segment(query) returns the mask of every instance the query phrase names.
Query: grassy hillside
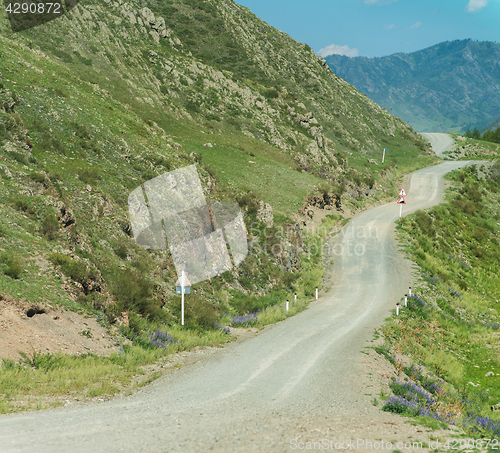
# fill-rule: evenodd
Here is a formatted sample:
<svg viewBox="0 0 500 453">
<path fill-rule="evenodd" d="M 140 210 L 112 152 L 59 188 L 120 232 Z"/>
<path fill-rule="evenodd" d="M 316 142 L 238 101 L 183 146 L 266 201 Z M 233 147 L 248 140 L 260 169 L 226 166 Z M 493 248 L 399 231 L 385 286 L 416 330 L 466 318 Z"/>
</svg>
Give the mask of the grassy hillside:
<svg viewBox="0 0 500 453">
<path fill-rule="evenodd" d="M 397 228 L 411 258 L 417 263 L 422 275 L 420 285 L 399 317 L 393 316 L 382 329 L 385 345 L 379 349 L 396 367 L 399 376 L 390 384 L 395 396 L 385 400 L 384 409 L 413 416 L 427 416 L 464 427 L 466 431 L 490 438 L 497 438 L 500 433 L 500 417 L 489 409 L 500 401 L 500 387 L 498 383 L 500 372 L 499 338 L 500 332 L 500 222 L 499 202 L 500 178 L 500 163 L 494 162 L 483 168 L 474 166 L 453 173 L 449 178 L 455 183 L 447 202 L 425 212 L 420 211 L 399 221 Z"/>
<path fill-rule="evenodd" d="M 450 150 L 443 153 L 445 160 L 497 160 L 499 155 L 500 145 L 497 143 L 490 142 L 485 140 L 480 140 L 457 134 L 450 134 L 455 141 L 454 145 Z"/>
<path fill-rule="evenodd" d="M 300 302 L 293 312 L 301 309 L 323 277 L 321 256 L 307 253 L 309 247 L 322 239 L 308 235 L 309 218 L 297 212 L 310 203 L 341 211 L 330 216 L 327 223 L 332 227 L 343 221 L 343 213 L 356 211 L 373 202 L 392 195 L 398 180 L 405 172 L 433 163 L 436 159 L 412 129 L 334 75 L 309 48 L 272 28 L 235 3 L 223 0 L 170 2 L 130 3 L 88 1 L 61 18 L 34 29 L 12 34 L 5 17 L 0 15 L 0 301 L 23 302 L 34 307 L 64 307 L 96 318 L 123 342 L 126 353 L 101 362 L 92 355 L 67 360 L 44 354 L 43 346 L 35 342 L 19 369 L 11 361 L 1 388 L 10 389 L 4 411 L 38 404 L 15 405 L 24 384 L 15 384 L 17 372 L 36 369 L 40 378 L 30 391 L 67 393 L 67 386 L 45 389 L 46 381 L 60 382 L 48 370 L 87 369 L 89 361 L 96 367 L 95 386 L 79 391 L 88 396 L 112 393 L 140 371 L 139 367 L 175 350 L 227 341 L 223 327 L 272 322 L 287 316 L 278 306 L 296 292 Z M 196 163 L 206 199 L 236 202 L 243 208 L 251 253 L 240 266 L 213 279 L 195 285 L 187 302 L 186 327 L 180 328 L 180 298 L 175 293 L 176 272 L 169 251 L 144 251 L 133 242 L 127 204 L 129 192 L 154 176 Z M 111 373 L 120 384 L 112 388 L 100 385 L 100 376 Z M 262 203 L 269 203 L 270 221 L 262 215 Z M 384 166 L 380 161 L 381 148 L 389 148 Z M 91 379 L 84 373 L 79 383 Z"/>
</svg>

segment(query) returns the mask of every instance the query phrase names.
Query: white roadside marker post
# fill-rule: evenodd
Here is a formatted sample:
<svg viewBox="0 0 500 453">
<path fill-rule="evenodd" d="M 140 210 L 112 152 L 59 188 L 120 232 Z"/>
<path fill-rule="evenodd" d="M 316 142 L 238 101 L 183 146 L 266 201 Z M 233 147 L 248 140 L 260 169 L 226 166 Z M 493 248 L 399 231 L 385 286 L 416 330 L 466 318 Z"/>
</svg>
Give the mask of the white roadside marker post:
<svg viewBox="0 0 500 453">
<path fill-rule="evenodd" d="M 409 297 L 411 297 L 412 296 L 411 285 L 409 288 Z"/>
<path fill-rule="evenodd" d="M 288 314 L 289 310 L 289 300 L 287 300 L 286 303 L 286 311 Z"/>
<path fill-rule="evenodd" d="M 407 296 L 405 293 L 405 307 L 407 307 Z"/>
<path fill-rule="evenodd" d="M 318 287 L 316 287 L 316 291 L 315 295 L 316 301 L 318 298 Z"/>
<path fill-rule="evenodd" d="M 396 316 L 399 316 L 399 303 L 397 303 L 396 308 Z"/>
<path fill-rule="evenodd" d="M 176 285 L 176 294 L 181 294 L 181 325 L 184 326 L 184 314 L 185 310 L 184 301 L 184 294 L 190 294 L 191 284 L 184 271 L 182 271 L 180 277 L 177 281 L 175 285 Z"/>
<path fill-rule="evenodd" d="M 181 276 L 181 325 L 184 326 L 184 271 L 182 271 Z"/>
<path fill-rule="evenodd" d="M 385 158 L 385 154 L 387 150 L 388 149 L 384 149 L 383 152 L 382 165 L 384 162 Z"/>
<path fill-rule="evenodd" d="M 295 292 L 294 299 L 294 303 L 298 302 L 297 301 L 297 295 Z"/>
</svg>

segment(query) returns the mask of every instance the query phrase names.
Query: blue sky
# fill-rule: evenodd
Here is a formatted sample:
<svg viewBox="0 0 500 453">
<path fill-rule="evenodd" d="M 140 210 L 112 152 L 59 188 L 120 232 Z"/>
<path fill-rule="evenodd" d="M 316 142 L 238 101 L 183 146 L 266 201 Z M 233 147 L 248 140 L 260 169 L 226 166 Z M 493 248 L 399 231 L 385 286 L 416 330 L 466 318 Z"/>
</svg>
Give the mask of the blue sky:
<svg viewBox="0 0 500 453">
<path fill-rule="evenodd" d="M 355 56 L 379 57 L 399 52 L 410 52 L 417 51 L 441 42 L 469 38 L 474 40 L 500 42 L 500 0 L 308 0 L 236 0 L 270 25 L 286 33 L 298 41 L 307 43 L 319 54 L 323 56 L 333 53 Z"/>
</svg>

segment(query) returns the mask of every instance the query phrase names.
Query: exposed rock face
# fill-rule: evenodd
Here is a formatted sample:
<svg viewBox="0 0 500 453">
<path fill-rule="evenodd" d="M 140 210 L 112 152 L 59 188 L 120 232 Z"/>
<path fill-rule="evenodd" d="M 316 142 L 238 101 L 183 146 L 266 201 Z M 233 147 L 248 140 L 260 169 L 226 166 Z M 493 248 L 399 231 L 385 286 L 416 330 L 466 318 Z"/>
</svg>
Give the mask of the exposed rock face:
<svg viewBox="0 0 500 453">
<path fill-rule="evenodd" d="M 319 195 L 311 194 L 308 198 L 307 205 L 316 207 L 320 209 L 333 210 L 333 209 L 340 210 L 342 209 L 341 202 L 341 196 L 331 193 L 325 193 Z"/>
<path fill-rule="evenodd" d="M 272 227 L 274 223 L 274 219 L 273 214 L 272 207 L 267 203 L 260 201 L 259 204 L 257 211 L 257 219 L 262 222 L 266 224 L 267 226 Z"/>
<path fill-rule="evenodd" d="M 155 22 L 155 18 L 154 14 L 149 8 L 145 7 L 146 8 L 142 8 L 140 11 L 141 14 L 148 24 L 154 24 Z"/>
<path fill-rule="evenodd" d="M 411 128 L 371 101 L 333 73 L 311 49 L 261 21 L 243 7 L 232 1 L 218 0 L 200 8 L 184 3 L 181 11 L 174 6 L 173 17 L 167 17 L 165 10 L 151 3 L 146 7 L 136 0 L 120 1 L 105 0 L 102 4 L 76 6 L 71 19 L 63 17 L 60 22 L 70 33 L 63 50 L 69 54 L 85 51 L 71 43 L 99 41 L 102 50 L 111 55 L 123 53 L 123 46 L 127 47 L 127 61 L 117 61 L 107 69 L 126 80 L 130 95 L 137 101 L 177 117 L 203 122 L 208 116 L 219 122 L 231 118 L 232 124 L 246 135 L 266 142 L 292 155 L 304 171 L 314 171 L 319 167 L 330 167 L 331 179 L 341 174 L 347 148 L 367 154 L 379 149 L 381 137 L 392 137 L 398 131 L 417 140 Z M 212 36 L 213 26 L 229 35 L 233 44 L 230 57 L 213 60 L 207 55 L 213 52 L 227 52 L 227 45 Z M 184 22 L 189 16 L 196 40 L 186 32 Z M 241 77 L 240 70 L 260 73 L 258 80 L 249 76 Z M 112 87 L 103 87 L 109 95 L 114 96 Z M 103 58 L 87 52 L 87 58 Z M 87 30 L 96 30 L 91 37 Z M 111 30 L 106 24 L 114 24 Z"/>
<path fill-rule="evenodd" d="M 301 271 L 301 262 L 300 255 L 304 253 L 303 244 L 301 233 L 302 229 L 297 223 L 286 228 L 283 232 L 280 242 L 279 252 L 276 254 L 276 258 L 284 270 L 288 272 Z"/>
<path fill-rule="evenodd" d="M 63 228 L 71 228 L 76 222 L 76 220 L 73 213 L 71 209 L 66 206 L 67 205 L 62 204 L 60 208 L 60 212 L 58 213 L 57 217 Z"/>
</svg>

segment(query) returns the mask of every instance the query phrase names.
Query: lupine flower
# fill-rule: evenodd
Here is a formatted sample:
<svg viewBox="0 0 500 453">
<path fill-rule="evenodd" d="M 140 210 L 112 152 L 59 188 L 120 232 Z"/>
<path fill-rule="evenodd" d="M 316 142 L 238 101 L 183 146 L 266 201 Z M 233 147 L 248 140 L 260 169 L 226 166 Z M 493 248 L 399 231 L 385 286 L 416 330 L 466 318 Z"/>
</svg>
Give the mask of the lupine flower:
<svg viewBox="0 0 500 453">
<path fill-rule="evenodd" d="M 257 315 L 254 313 L 238 316 L 231 316 L 231 326 L 250 326 L 257 323 L 258 319 Z"/>
<path fill-rule="evenodd" d="M 150 344 L 157 347 L 161 347 L 165 349 L 171 345 L 180 344 L 182 340 L 177 340 L 166 332 L 159 331 L 155 331 L 148 334 L 147 338 Z"/>
<path fill-rule="evenodd" d="M 227 326 L 225 327 L 218 323 L 216 325 L 219 329 L 221 331 L 226 334 L 230 334 L 230 330 L 229 326 Z"/>
<path fill-rule="evenodd" d="M 472 431 L 479 432 L 481 428 L 487 430 L 491 432 L 494 439 L 500 437 L 500 422 L 495 421 L 488 417 L 475 416 L 471 416 L 463 421 L 463 425 L 470 428 Z"/>
<path fill-rule="evenodd" d="M 421 306 L 426 306 L 427 304 L 415 294 L 413 294 L 407 299 L 413 299 L 414 302 L 418 302 Z"/>
</svg>

